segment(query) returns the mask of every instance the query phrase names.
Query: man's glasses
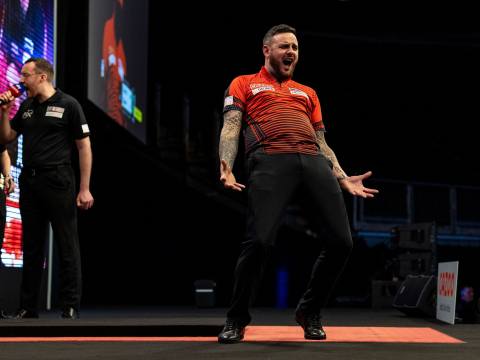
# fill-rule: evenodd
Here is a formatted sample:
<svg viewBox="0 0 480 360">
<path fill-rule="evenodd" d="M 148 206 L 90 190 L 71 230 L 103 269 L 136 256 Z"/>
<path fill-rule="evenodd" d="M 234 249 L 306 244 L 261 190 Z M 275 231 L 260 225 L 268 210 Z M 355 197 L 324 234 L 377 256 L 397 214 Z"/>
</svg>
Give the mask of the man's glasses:
<svg viewBox="0 0 480 360">
<path fill-rule="evenodd" d="M 43 73 L 36 73 L 32 74 L 24 73 L 19 74 L 26 79 L 28 79 L 28 77 L 35 75 L 39 75 Z"/>
</svg>

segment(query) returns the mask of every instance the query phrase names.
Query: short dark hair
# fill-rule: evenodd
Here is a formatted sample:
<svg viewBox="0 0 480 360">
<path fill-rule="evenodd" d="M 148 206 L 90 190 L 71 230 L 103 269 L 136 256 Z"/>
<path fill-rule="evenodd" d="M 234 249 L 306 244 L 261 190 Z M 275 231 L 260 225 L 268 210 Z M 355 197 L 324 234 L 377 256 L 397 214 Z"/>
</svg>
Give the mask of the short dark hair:
<svg viewBox="0 0 480 360">
<path fill-rule="evenodd" d="M 263 45 L 267 45 L 270 46 L 272 37 L 277 34 L 280 33 L 292 33 L 296 36 L 296 32 L 295 28 L 285 24 L 281 24 L 271 28 L 266 34 L 263 39 Z"/>
<path fill-rule="evenodd" d="M 53 81 L 54 71 L 53 67 L 50 62 L 43 58 L 30 58 L 24 63 L 26 64 L 31 62 L 35 63 L 35 67 L 36 71 L 40 71 L 41 73 L 45 73 L 47 76 L 47 81 L 51 82 Z"/>
</svg>

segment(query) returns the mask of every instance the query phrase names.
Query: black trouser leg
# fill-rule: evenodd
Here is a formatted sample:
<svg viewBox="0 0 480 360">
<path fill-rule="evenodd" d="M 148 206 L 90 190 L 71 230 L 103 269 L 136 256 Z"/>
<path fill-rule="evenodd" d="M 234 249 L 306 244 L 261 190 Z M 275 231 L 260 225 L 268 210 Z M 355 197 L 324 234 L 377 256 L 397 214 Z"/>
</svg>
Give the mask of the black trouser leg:
<svg viewBox="0 0 480 360">
<path fill-rule="evenodd" d="M 0 246 L 0 250 L 2 249 L 3 245 L 4 236 L 6 220 L 6 197 L 5 193 L 2 188 L 1 190 L 0 188 L 0 239 L 1 243 Z M 0 302 L 0 311 L 1 309 L 1 300 Z M 4 267 L 1 265 L 0 263 L 0 267 Z"/>
<path fill-rule="evenodd" d="M 227 315 L 229 319 L 235 321 L 245 327 L 251 320 L 248 309 L 253 304 L 263 273 L 269 251 L 273 246 L 285 212 L 299 182 L 299 178 L 292 173 L 298 163 L 298 157 L 292 154 L 269 155 L 261 153 L 251 154 L 249 161 L 248 204 L 247 215 L 247 228 L 242 248 L 237 264 L 235 276 L 235 285 L 231 308 Z"/>
<path fill-rule="evenodd" d="M 3 244 L 4 235 L 6 220 L 6 196 L 5 192 L 1 189 L 0 190 L 0 234 L 2 242 L 2 245 L 0 245 L 0 250 Z"/>
<path fill-rule="evenodd" d="M 48 217 L 51 223 L 54 237 L 59 253 L 60 304 L 61 309 L 72 308 L 80 312 L 80 300 L 82 288 L 81 263 L 79 241 L 77 229 L 76 197 L 75 190 L 75 184 L 73 171 L 70 166 L 65 166 L 58 169 L 58 176 L 65 188 L 57 189 L 54 191 L 49 190 L 48 211 Z"/>
<path fill-rule="evenodd" d="M 40 292 L 45 256 L 45 246 L 48 229 L 48 221 L 45 211 L 39 207 L 39 199 L 36 195 L 32 181 L 24 176 L 20 176 L 19 182 L 21 191 L 20 202 L 20 208 L 22 219 L 23 241 L 23 263 L 22 278 L 20 296 L 20 308 L 25 309 L 32 313 L 38 313 L 38 297 Z"/>
<path fill-rule="evenodd" d="M 342 272 L 353 246 L 347 214 L 341 190 L 332 172 L 328 161 L 321 156 L 314 156 L 302 155 L 306 171 L 302 179 L 301 186 L 306 195 L 305 199 L 309 206 L 309 210 L 314 216 L 317 233 L 322 243 L 323 250 L 315 263 L 307 290 L 299 304 L 306 312 L 320 313 L 320 309 L 325 307 L 332 289 Z"/>
<path fill-rule="evenodd" d="M 24 233 L 24 270 L 22 278 L 21 305 L 28 310 L 33 309 L 37 310 L 38 295 L 41 283 L 46 235 L 48 231 L 48 221 L 51 221 L 54 237 L 59 253 L 60 303 L 62 309 L 71 307 L 79 311 L 81 291 L 81 270 L 79 244 L 76 221 L 76 208 L 75 185 L 73 171 L 70 166 L 64 166 L 53 172 L 32 177 L 27 175 L 21 175 L 21 189 L 20 204 Z M 40 262 L 42 267 L 38 268 Z"/>
<path fill-rule="evenodd" d="M 249 194 L 247 216 L 247 227 L 243 248 L 238 260 L 235 277 L 235 286 L 231 310 L 227 313 L 228 318 L 245 326 L 252 320 L 248 310 L 256 296 L 266 262 L 269 250 L 273 247 L 287 207 L 291 200 L 300 181 L 299 173 L 300 166 L 298 154 L 281 154 L 269 155 L 261 153 L 256 153 L 249 158 L 249 177 L 248 190 Z"/>
</svg>

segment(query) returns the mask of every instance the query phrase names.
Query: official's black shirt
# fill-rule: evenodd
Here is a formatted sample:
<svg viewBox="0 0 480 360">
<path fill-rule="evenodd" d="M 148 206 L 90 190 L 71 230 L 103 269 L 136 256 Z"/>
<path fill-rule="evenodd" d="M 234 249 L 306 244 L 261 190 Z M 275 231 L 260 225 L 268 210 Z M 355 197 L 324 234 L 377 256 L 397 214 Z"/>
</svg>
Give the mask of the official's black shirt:
<svg viewBox="0 0 480 360">
<path fill-rule="evenodd" d="M 5 145 L 0 144 L 0 154 L 4 152 L 7 148 Z"/>
<path fill-rule="evenodd" d="M 28 99 L 22 102 L 18 111 L 10 123 L 12 129 L 19 134 L 23 134 L 23 163 L 25 168 L 44 169 L 71 163 L 71 151 L 74 139 L 80 139 L 90 135 L 89 129 L 81 107 L 77 100 L 57 89 L 54 95 L 40 104 L 37 99 Z"/>
</svg>

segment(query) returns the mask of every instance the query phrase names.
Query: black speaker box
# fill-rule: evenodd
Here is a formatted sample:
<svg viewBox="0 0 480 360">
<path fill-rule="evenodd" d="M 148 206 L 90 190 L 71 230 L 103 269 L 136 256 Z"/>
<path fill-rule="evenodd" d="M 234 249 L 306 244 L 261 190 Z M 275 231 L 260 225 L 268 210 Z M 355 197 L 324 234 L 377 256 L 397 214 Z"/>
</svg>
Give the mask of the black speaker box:
<svg viewBox="0 0 480 360">
<path fill-rule="evenodd" d="M 396 295 L 402 285 L 402 281 L 385 281 L 373 280 L 371 286 L 371 294 L 372 308 L 391 308 Z"/>
<path fill-rule="evenodd" d="M 422 276 L 424 275 L 414 276 L 409 275 L 405 280 L 398 291 L 393 303 L 393 306 L 404 313 L 409 316 L 424 317 L 436 317 L 436 311 L 437 278 L 434 276 Z"/>
<path fill-rule="evenodd" d="M 420 252 L 418 253 L 407 253 L 398 255 L 399 265 L 399 270 L 398 275 L 401 277 L 405 277 L 409 275 L 431 275 L 431 263 L 432 253 L 428 252 Z"/>
<path fill-rule="evenodd" d="M 433 221 L 432 223 L 418 223 L 399 226 L 397 228 L 399 237 L 398 242 L 398 248 L 407 249 L 429 251 L 435 252 L 436 234 L 436 225 Z"/>
</svg>

